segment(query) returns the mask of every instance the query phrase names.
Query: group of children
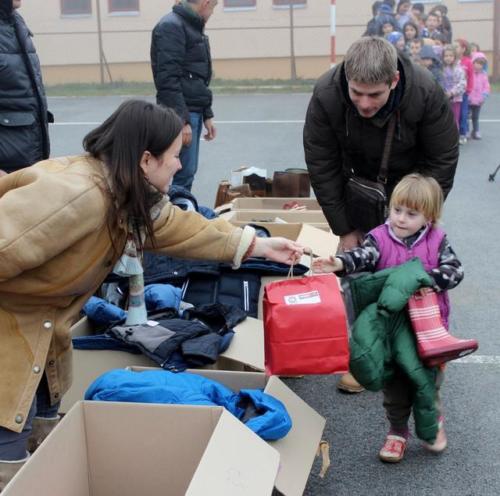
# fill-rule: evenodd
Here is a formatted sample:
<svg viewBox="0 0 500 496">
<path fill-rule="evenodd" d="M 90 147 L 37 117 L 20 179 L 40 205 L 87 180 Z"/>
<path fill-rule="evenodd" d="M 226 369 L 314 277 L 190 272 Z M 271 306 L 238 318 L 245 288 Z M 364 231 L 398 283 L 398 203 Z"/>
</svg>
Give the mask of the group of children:
<svg viewBox="0 0 500 496">
<path fill-rule="evenodd" d="M 476 44 L 473 53 L 470 45 L 465 39 L 458 39 L 456 43 L 443 45 L 440 57 L 434 47 L 427 45 L 422 46 L 419 52 L 412 55 L 416 61 L 429 69 L 435 78 L 443 88 L 451 103 L 456 123 L 460 133 L 460 144 L 466 144 L 468 137 L 479 141 L 481 137 L 479 129 L 479 117 L 481 108 L 490 92 L 490 85 L 487 71 L 488 62 L 484 53 L 479 50 Z M 472 130 L 469 135 L 469 116 L 472 122 Z"/>
<path fill-rule="evenodd" d="M 488 62 L 484 53 L 480 51 L 479 46 L 462 38 L 457 39 L 452 43 L 452 26 L 447 16 L 448 8 L 442 4 L 435 6 L 426 15 L 423 3 L 416 3 L 406 0 L 384 0 L 374 2 L 372 6 L 373 17 L 369 22 L 364 35 L 384 36 L 401 52 L 407 53 L 415 62 L 427 67 L 444 90 L 450 100 L 460 136 L 460 145 L 466 144 L 468 139 L 480 140 L 479 119 L 481 108 L 490 92 L 488 76 Z M 469 127 L 469 118 L 472 124 L 472 131 Z"/>
<path fill-rule="evenodd" d="M 389 207 L 389 216 L 386 223 L 369 232 L 360 247 L 327 258 L 321 257 L 314 260 L 312 268 L 316 272 L 335 272 L 342 276 L 357 272 L 366 271 L 373 272 L 404 263 L 415 256 L 419 257 L 433 281 L 433 288 L 442 298 L 446 298 L 446 292 L 459 284 L 463 278 L 463 268 L 444 232 L 437 225 L 442 210 L 443 194 L 440 186 L 433 178 L 414 173 L 406 176 L 397 184 L 391 196 Z M 379 454 L 381 461 L 394 463 L 403 460 L 409 437 L 408 423 L 413 401 L 404 374 L 398 374 L 390 383 L 384 386 L 384 405 L 390 428 Z M 441 452 L 447 447 L 447 439 L 444 428 L 444 416 L 439 395 L 439 391 L 443 378 L 443 369 L 436 374 L 436 404 L 438 431 L 434 442 L 423 442 L 424 447 L 431 452 Z M 398 253 L 399 257 L 393 258 L 393 253 Z M 448 321 L 443 315 L 443 325 Z"/>
</svg>

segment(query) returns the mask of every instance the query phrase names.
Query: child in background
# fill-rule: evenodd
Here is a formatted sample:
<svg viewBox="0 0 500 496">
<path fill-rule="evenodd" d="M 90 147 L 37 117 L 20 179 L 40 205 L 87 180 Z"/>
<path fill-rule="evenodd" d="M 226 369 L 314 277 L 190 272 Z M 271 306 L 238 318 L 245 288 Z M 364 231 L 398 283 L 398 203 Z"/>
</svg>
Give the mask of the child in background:
<svg viewBox="0 0 500 496">
<path fill-rule="evenodd" d="M 460 111 L 460 124 L 459 129 L 460 139 L 459 141 L 462 146 L 467 143 L 467 136 L 469 131 L 468 120 L 469 105 L 468 100 L 469 95 L 472 90 L 474 82 L 474 72 L 470 55 L 470 44 L 464 39 L 456 39 L 458 54 L 460 58 L 460 63 L 465 71 L 466 81 L 466 89 L 462 99 Z"/>
<path fill-rule="evenodd" d="M 434 7 L 431 12 L 436 14 L 439 20 L 439 24 L 438 29 L 445 35 L 445 39 L 444 44 L 450 44 L 452 40 L 452 30 L 451 23 L 447 15 L 449 9 L 445 5 L 441 4 Z"/>
<path fill-rule="evenodd" d="M 419 3 L 412 3 L 411 11 L 413 19 L 419 28 L 419 32 L 421 35 L 421 31 L 425 26 L 425 19 L 424 21 L 425 13 L 425 8 L 423 3 L 417 2 Z"/>
<path fill-rule="evenodd" d="M 431 45 L 433 49 L 438 57 L 442 58 L 444 47 L 448 42 L 446 36 L 441 32 L 436 32 L 431 35 L 430 41 L 431 39 Z"/>
<path fill-rule="evenodd" d="M 418 63 L 420 60 L 420 53 L 423 46 L 423 42 L 421 38 L 414 38 L 416 39 L 410 41 L 409 47 L 409 51 L 410 57 L 413 61 Z"/>
<path fill-rule="evenodd" d="M 389 15 L 381 15 L 379 19 L 379 27 L 380 25 L 378 36 L 386 37 L 390 33 L 397 30 L 397 23 L 394 17 Z"/>
<path fill-rule="evenodd" d="M 472 59 L 474 71 L 474 82 L 472 90 L 469 96 L 469 104 L 471 112 L 472 128 L 471 139 L 481 140 L 481 136 L 479 130 L 479 117 L 481 108 L 486 98 L 490 93 L 490 86 L 487 73 L 485 69 L 487 64 L 487 60 L 484 53 L 477 51 L 472 55 Z"/>
<path fill-rule="evenodd" d="M 448 327 L 449 304 L 446 292 L 459 284 L 463 278 L 463 269 L 444 232 L 437 225 L 442 210 L 443 200 L 443 192 L 435 179 L 417 174 L 408 174 L 396 185 L 390 200 L 390 211 L 388 221 L 367 234 L 361 247 L 327 258 L 320 257 L 314 260 L 312 267 L 315 272 L 337 272 L 341 276 L 355 272 L 368 271 L 375 272 L 392 266 L 401 265 L 415 256 L 419 257 L 434 281 L 434 290 L 438 292 L 444 326 Z M 396 374 L 384 387 L 384 406 L 390 426 L 385 443 L 379 453 L 380 460 L 387 462 L 398 462 L 403 459 L 409 436 L 408 421 L 410 416 L 413 400 L 409 380 L 403 372 Z M 447 440 L 444 428 L 444 420 L 439 397 L 439 390 L 443 377 L 442 369 L 436 379 L 437 394 L 436 403 L 439 414 L 439 431 L 434 444 L 423 443 L 425 448 L 436 453 L 442 452 L 447 446 Z"/>
<path fill-rule="evenodd" d="M 439 25 L 439 16 L 436 12 L 432 12 L 427 15 L 425 22 L 425 27 L 422 31 L 422 38 L 431 38 L 432 34 L 439 31 L 438 27 Z"/>
<path fill-rule="evenodd" d="M 396 8 L 396 12 L 395 17 L 398 23 L 399 30 L 402 30 L 404 25 L 411 19 L 411 1 L 407 0 L 399 0 Z"/>
<path fill-rule="evenodd" d="M 415 22 L 411 21 L 409 21 L 405 23 L 405 24 L 402 31 L 404 35 L 405 42 L 408 50 L 410 49 L 410 42 L 415 39 L 420 37 L 419 36 L 419 29 Z"/>
<path fill-rule="evenodd" d="M 393 45 L 394 45 L 398 52 L 406 52 L 406 47 L 404 37 L 402 33 L 398 31 L 394 31 L 390 33 L 384 37 Z"/>
<path fill-rule="evenodd" d="M 445 45 L 443 52 L 443 88 L 451 103 L 452 109 L 458 129 L 460 128 L 460 116 L 462 99 L 466 89 L 466 80 L 464 71 L 458 60 L 457 48 L 453 45 Z"/>
<path fill-rule="evenodd" d="M 441 60 L 436 54 L 432 46 L 430 45 L 424 45 L 420 51 L 419 56 L 419 63 L 423 66 L 427 68 L 432 74 L 436 82 L 441 86 L 443 86 L 443 70 Z"/>
</svg>

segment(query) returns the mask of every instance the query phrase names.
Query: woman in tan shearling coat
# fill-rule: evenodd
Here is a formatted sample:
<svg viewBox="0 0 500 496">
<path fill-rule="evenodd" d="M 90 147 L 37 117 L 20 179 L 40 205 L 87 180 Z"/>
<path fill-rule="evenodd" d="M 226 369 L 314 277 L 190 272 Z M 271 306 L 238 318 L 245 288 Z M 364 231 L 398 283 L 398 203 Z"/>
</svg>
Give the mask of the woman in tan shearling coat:
<svg viewBox="0 0 500 496">
<path fill-rule="evenodd" d="M 126 241 L 137 251 L 139 261 L 142 250 L 153 250 L 177 257 L 231 261 L 236 268 L 247 255 L 260 256 L 286 263 L 293 263 L 300 257 L 303 247 L 283 238 L 257 238 L 252 228 L 238 229 L 221 219 L 207 220 L 197 213 L 182 211 L 167 201 L 165 195 L 173 176 L 181 167 L 179 160 L 182 124 L 173 111 L 144 101 L 134 100 L 124 103 L 100 126 L 84 138 L 85 155 L 43 161 L 0 179 L 0 490 L 26 459 L 32 420 L 36 412 L 36 396 L 48 398 L 46 408 L 54 416 L 62 396 L 71 384 L 71 327 L 85 301 L 94 293 L 122 256 Z"/>
</svg>

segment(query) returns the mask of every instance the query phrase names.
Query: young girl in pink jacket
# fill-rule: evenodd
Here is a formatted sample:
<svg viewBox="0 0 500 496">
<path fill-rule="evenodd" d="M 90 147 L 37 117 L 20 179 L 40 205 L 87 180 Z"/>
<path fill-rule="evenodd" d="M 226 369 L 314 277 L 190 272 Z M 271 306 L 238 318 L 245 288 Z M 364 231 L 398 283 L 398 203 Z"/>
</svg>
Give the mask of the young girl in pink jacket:
<svg viewBox="0 0 500 496">
<path fill-rule="evenodd" d="M 472 128 L 471 139 L 481 140 L 481 136 L 479 132 L 479 117 L 481 108 L 486 98 L 490 93 L 490 86 L 486 69 L 487 60 L 483 52 L 476 52 L 472 55 L 472 59 L 474 71 L 474 81 L 472 90 L 469 97 L 469 101 L 471 112 Z"/>
</svg>

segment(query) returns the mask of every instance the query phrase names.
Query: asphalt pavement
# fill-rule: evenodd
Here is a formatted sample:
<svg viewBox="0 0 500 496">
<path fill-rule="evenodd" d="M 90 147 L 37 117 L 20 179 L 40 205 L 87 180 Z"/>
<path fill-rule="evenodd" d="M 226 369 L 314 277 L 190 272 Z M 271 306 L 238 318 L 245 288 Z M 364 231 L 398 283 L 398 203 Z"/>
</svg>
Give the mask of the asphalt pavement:
<svg viewBox="0 0 500 496">
<path fill-rule="evenodd" d="M 443 226 L 465 269 L 465 280 L 450 293 L 452 305 L 451 329 L 454 336 L 478 338 L 480 347 L 477 353 L 448 365 L 442 393 L 444 402 L 449 448 L 439 456 L 424 452 L 415 436 L 411 439 L 405 459 L 398 465 L 384 465 L 376 458 L 387 431 L 381 394 L 365 392 L 357 395 L 340 394 L 335 387 L 338 378 L 333 376 L 314 376 L 286 381 L 302 398 L 327 419 L 324 437 L 331 445 L 331 468 L 323 479 L 318 478 L 319 462 L 314 464 L 305 494 L 317 496 L 398 495 L 500 496 L 500 273 L 499 269 L 500 225 L 500 172 L 495 182 L 488 182 L 488 176 L 500 162 L 500 94 L 493 94 L 486 103 L 481 116 L 482 141 L 472 141 L 461 147 L 461 154 L 454 187 L 445 204 Z M 214 107 L 218 135 L 215 141 L 202 143 L 199 171 L 192 190 L 202 205 L 213 206 L 218 181 L 229 177 L 231 169 L 244 165 L 267 168 L 268 176 L 287 167 L 304 167 L 302 140 L 303 121 L 310 94 L 217 95 Z M 57 121 L 50 129 L 53 156 L 81 153 L 82 137 L 111 113 L 125 97 L 61 98 L 49 98 L 49 106 Z"/>
</svg>

